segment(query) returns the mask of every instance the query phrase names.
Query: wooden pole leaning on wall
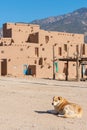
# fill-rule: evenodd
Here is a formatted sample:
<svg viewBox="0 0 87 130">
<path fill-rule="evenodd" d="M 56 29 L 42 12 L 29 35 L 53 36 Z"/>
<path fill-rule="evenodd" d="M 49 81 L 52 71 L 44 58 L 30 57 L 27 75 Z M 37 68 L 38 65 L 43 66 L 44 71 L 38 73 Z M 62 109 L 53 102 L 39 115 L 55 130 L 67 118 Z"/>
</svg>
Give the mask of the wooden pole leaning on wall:
<svg viewBox="0 0 87 130">
<path fill-rule="evenodd" d="M 77 44 L 76 49 L 77 54 L 76 57 L 76 80 L 79 81 L 80 81 L 80 70 L 79 57 L 79 46 Z"/>
</svg>

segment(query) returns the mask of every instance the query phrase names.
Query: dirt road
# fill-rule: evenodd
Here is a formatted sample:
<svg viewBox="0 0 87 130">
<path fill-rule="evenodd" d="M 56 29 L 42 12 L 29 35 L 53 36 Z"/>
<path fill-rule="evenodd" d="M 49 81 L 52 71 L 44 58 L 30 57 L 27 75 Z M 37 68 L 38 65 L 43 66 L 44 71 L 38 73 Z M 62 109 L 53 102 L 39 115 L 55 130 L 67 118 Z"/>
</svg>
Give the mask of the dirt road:
<svg viewBox="0 0 87 130">
<path fill-rule="evenodd" d="M 0 130 L 87 130 L 87 82 L 70 82 L 58 81 L 39 79 L 23 79 L 3 77 L 0 77 Z M 84 113 L 83 112 L 83 117 L 80 119 L 74 118 L 76 119 L 61 118 L 54 115 L 50 114 L 47 113 L 47 110 L 52 110 L 53 108 L 53 106 L 51 104 L 53 96 L 56 96 L 54 95 L 62 96 L 73 102 L 77 103 L 82 106 Z"/>
</svg>

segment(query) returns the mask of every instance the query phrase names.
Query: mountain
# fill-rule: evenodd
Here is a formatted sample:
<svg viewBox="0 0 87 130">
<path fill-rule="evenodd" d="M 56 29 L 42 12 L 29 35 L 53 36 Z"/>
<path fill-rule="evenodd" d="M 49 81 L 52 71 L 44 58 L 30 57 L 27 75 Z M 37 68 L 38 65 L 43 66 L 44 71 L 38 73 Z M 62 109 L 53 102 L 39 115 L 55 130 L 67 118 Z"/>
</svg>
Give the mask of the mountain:
<svg viewBox="0 0 87 130">
<path fill-rule="evenodd" d="M 50 17 L 39 20 L 35 20 L 30 23 L 35 24 L 37 24 L 41 26 L 41 30 L 42 29 L 50 31 L 57 31 L 66 32 L 73 33 L 77 33 L 81 34 L 81 33 L 85 35 L 85 42 L 87 42 L 87 8 L 82 8 L 78 9 L 70 13 L 59 16 Z"/>
</svg>

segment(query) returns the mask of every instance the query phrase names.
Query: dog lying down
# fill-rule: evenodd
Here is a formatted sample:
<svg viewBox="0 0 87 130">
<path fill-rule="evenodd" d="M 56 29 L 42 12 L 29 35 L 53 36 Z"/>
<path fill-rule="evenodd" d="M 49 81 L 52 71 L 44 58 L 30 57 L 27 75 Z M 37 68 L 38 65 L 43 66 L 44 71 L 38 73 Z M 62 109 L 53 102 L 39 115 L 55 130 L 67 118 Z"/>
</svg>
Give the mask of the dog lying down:
<svg viewBox="0 0 87 130">
<path fill-rule="evenodd" d="M 65 98 L 58 96 L 60 97 L 56 96 L 54 97 L 53 98 L 52 104 L 54 107 L 54 111 L 53 111 L 49 113 L 58 114 L 59 117 L 70 118 L 78 117 L 79 119 L 81 117 L 83 112 L 82 108 L 78 105 L 74 103 L 68 102 Z"/>
</svg>

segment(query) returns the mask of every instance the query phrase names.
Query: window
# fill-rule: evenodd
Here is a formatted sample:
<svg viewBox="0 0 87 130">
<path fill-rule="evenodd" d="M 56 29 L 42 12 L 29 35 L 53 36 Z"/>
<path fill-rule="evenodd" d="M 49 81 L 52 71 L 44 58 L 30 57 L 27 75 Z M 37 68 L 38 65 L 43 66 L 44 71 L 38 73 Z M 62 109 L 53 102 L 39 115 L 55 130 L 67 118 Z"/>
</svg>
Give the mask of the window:
<svg viewBox="0 0 87 130">
<path fill-rule="evenodd" d="M 40 58 L 39 61 L 39 65 L 43 65 L 43 58 Z"/>
<path fill-rule="evenodd" d="M 37 60 L 36 61 L 35 59 L 34 64 L 37 64 Z"/>
<path fill-rule="evenodd" d="M 49 36 L 45 36 L 45 42 L 48 43 L 49 41 Z"/>
<path fill-rule="evenodd" d="M 38 58 L 39 54 L 39 50 L 36 46 L 35 50 L 35 54 Z"/>
<path fill-rule="evenodd" d="M 62 48 L 60 46 L 58 49 L 58 53 L 61 57 L 62 53 Z"/>
<path fill-rule="evenodd" d="M 68 75 L 68 64 L 66 63 L 64 63 L 63 73 L 65 73 L 65 75 Z"/>
<path fill-rule="evenodd" d="M 76 49 L 77 55 L 79 52 L 79 47 L 80 46 L 76 45 Z"/>
<path fill-rule="evenodd" d="M 46 50 L 44 49 L 46 48 L 42 48 L 42 51 Z"/>
<path fill-rule="evenodd" d="M 82 54 L 85 55 L 85 44 L 83 44 L 83 47 Z"/>
<path fill-rule="evenodd" d="M 3 46 L 3 42 L 2 43 L 1 41 L 0 46 Z"/>
<path fill-rule="evenodd" d="M 34 43 L 38 43 L 39 42 L 38 35 L 40 34 L 36 33 L 32 33 L 34 34 L 30 34 L 26 42 Z"/>
<path fill-rule="evenodd" d="M 67 44 L 64 44 L 64 49 L 67 53 Z"/>
</svg>

